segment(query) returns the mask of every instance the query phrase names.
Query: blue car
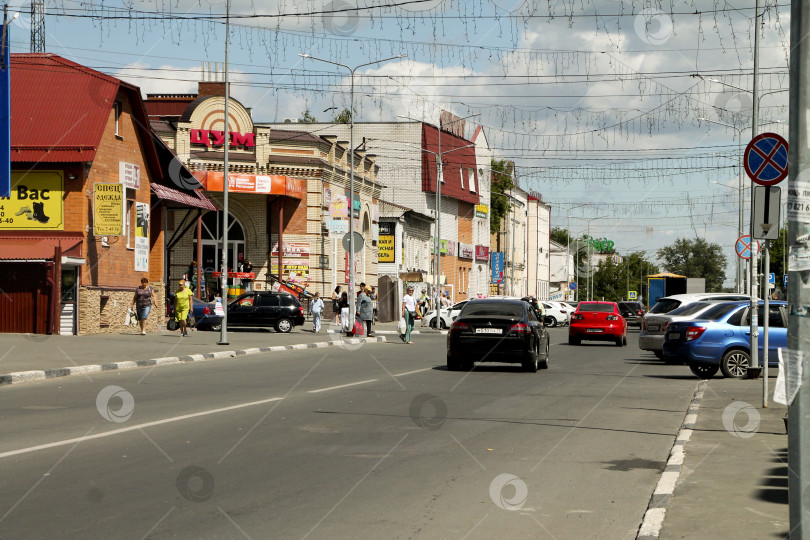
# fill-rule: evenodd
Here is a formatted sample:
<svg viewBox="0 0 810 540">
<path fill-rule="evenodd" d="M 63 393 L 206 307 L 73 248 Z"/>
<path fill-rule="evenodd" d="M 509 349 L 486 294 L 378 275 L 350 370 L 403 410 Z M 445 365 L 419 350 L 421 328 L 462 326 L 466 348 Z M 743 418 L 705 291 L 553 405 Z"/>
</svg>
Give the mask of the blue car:
<svg viewBox="0 0 810 540">
<path fill-rule="evenodd" d="M 663 348 L 665 358 L 672 361 L 681 361 L 687 364 L 695 375 L 703 379 L 711 379 L 720 369 L 725 377 L 741 378 L 746 375 L 750 359 L 750 303 L 737 301 L 721 303 L 701 314 L 698 320 L 674 322 L 668 325 Z M 768 354 L 769 366 L 778 366 L 778 348 L 787 348 L 787 307 L 785 301 L 771 301 L 769 307 L 769 333 Z M 764 331 L 761 325 L 759 331 L 759 354 L 762 359 Z M 758 322 L 764 321 L 764 304 L 759 301 Z"/>
</svg>

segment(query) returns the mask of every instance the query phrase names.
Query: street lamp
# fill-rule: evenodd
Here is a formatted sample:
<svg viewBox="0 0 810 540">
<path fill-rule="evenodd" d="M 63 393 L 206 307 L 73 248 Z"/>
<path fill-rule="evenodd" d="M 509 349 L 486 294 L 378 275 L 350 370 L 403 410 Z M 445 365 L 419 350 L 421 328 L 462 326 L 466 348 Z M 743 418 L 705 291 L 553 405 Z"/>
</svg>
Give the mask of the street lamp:
<svg viewBox="0 0 810 540">
<path fill-rule="evenodd" d="M 354 223 L 354 179 L 355 169 L 354 158 L 355 154 L 354 141 L 354 76 L 357 69 L 367 66 L 405 57 L 408 55 L 403 54 L 357 65 L 353 68 L 349 66 L 336 62 L 316 57 L 309 54 L 299 53 L 301 57 L 319 61 L 341 67 L 347 69 L 350 73 L 351 82 L 350 99 L 350 177 L 349 226 L 349 268 L 350 272 L 349 283 L 349 311 L 350 317 L 353 317 L 355 312 L 355 292 L 354 288 L 355 272 Z M 282 250 L 280 244 L 278 249 Z"/>
<path fill-rule="evenodd" d="M 437 173 L 436 202 L 436 213 L 434 251 L 435 258 L 434 269 L 434 281 L 435 307 L 439 314 L 440 304 L 439 284 L 440 266 L 440 241 L 441 191 L 442 169 L 441 156 L 446 153 L 464 148 L 475 146 L 474 144 L 458 148 L 445 152 L 441 152 L 441 132 L 444 127 L 469 118 L 480 116 L 480 112 L 462 118 L 458 118 L 444 123 L 439 122 L 438 127 L 438 152 L 424 151 L 436 155 L 438 160 Z M 399 117 L 419 122 L 423 121 L 404 115 L 396 115 Z"/>
<path fill-rule="evenodd" d="M 591 300 L 593 289 L 591 265 L 591 253 L 592 239 L 590 233 L 590 222 L 596 220 L 606 218 L 611 216 L 598 216 L 591 218 L 577 218 L 587 221 L 588 256 L 588 286 L 586 290 L 586 300 Z"/>
<path fill-rule="evenodd" d="M 567 229 L 566 234 L 567 238 L 566 253 L 566 279 L 569 290 L 570 290 L 570 268 L 569 264 L 570 260 L 570 212 L 577 208 L 588 206 L 588 203 L 574 206 L 566 210 L 567 214 Z M 566 296 L 568 295 L 568 291 L 566 291 Z"/>
</svg>

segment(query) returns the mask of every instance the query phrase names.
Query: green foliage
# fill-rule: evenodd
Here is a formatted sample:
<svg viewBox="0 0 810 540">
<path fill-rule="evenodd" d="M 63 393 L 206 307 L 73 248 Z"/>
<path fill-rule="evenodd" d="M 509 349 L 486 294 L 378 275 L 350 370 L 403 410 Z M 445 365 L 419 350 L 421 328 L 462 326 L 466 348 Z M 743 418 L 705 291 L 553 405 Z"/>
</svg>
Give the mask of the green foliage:
<svg viewBox="0 0 810 540">
<path fill-rule="evenodd" d="M 727 261 L 720 244 L 708 243 L 704 238 L 698 238 L 691 240 L 686 238 L 676 239 L 674 244 L 658 250 L 657 255 L 663 262 L 666 269 L 671 272 L 691 278 L 705 278 L 707 292 L 718 292 L 722 291 Z"/>
<path fill-rule="evenodd" d="M 647 296 L 645 276 L 659 272 L 659 267 L 645 259 L 643 252 L 634 252 L 623 257 L 620 263 L 613 262 L 612 258 L 600 263 L 598 268 L 594 274 L 593 283 L 593 300 L 617 301 L 628 300 L 628 291 L 633 290 L 638 292 L 645 300 Z M 587 287 L 587 280 L 580 285 Z M 585 297 L 580 295 L 580 299 Z"/>
<path fill-rule="evenodd" d="M 551 229 L 550 236 L 551 241 L 555 242 L 563 246 L 567 246 L 569 242 L 574 239 L 570 238 L 567 229 L 559 227 L 555 227 Z"/>
<path fill-rule="evenodd" d="M 341 112 L 334 117 L 334 122 L 339 123 L 346 124 L 350 124 L 352 120 L 352 116 L 351 112 L 348 108 L 344 108 Z"/>
<path fill-rule="evenodd" d="M 501 227 L 501 223 L 504 217 L 509 211 L 509 199 L 504 195 L 514 187 L 510 172 L 510 163 L 506 160 L 497 160 L 493 159 L 491 163 L 492 172 L 490 216 L 491 234 L 495 234 L 499 232 Z"/>
<path fill-rule="evenodd" d="M 307 124 L 316 123 L 317 119 L 312 115 L 310 109 L 307 108 L 303 113 L 302 117 L 298 119 L 299 123 Z"/>
</svg>

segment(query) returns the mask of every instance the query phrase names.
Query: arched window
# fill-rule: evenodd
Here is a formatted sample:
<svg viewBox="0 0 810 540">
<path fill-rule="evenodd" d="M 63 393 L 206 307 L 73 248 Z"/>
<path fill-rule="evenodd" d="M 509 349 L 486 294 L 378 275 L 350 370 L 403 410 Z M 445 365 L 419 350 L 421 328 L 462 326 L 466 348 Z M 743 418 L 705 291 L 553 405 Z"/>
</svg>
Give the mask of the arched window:
<svg viewBox="0 0 810 540">
<path fill-rule="evenodd" d="M 201 233 L 202 245 L 202 256 L 201 267 L 206 272 L 221 271 L 222 249 L 222 235 L 225 221 L 223 211 L 205 213 L 202 218 L 202 229 Z M 234 271 L 238 260 L 245 258 L 245 236 L 243 227 L 235 217 L 229 213 L 228 224 L 228 236 L 227 265 L 230 271 Z M 196 238 L 193 242 L 193 253 L 196 258 L 197 249 Z"/>
</svg>

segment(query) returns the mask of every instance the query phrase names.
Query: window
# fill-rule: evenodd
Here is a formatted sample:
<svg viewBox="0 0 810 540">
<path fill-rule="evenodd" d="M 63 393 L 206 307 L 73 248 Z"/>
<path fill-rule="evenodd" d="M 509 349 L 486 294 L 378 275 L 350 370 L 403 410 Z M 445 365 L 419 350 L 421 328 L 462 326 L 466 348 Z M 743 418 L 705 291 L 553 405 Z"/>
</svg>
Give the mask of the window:
<svg viewBox="0 0 810 540">
<path fill-rule="evenodd" d="M 475 193 L 476 191 L 475 182 L 475 178 L 474 169 L 471 168 L 467 170 L 468 174 L 468 184 L 470 192 Z"/>
<path fill-rule="evenodd" d="M 461 189 L 464 190 L 464 170 L 462 169 L 460 169 L 460 177 Z"/>
<path fill-rule="evenodd" d="M 251 307 L 255 304 L 255 299 L 254 295 L 248 295 L 238 300 L 237 303 L 238 307 Z"/>
<path fill-rule="evenodd" d="M 126 199 L 125 215 L 124 217 L 125 223 L 124 232 L 126 236 L 126 247 L 129 249 L 134 249 L 134 239 L 135 227 L 132 226 L 133 221 L 133 215 L 135 207 L 133 199 Z M 126 190 L 130 192 L 134 190 Z"/>
<path fill-rule="evenodd" d="M 261 295 L 259 304 L 263 307 L 279 307 L 279 295 L 269 294 L 271 295 Z"/>
<path fill-rule="evenodd" d="M 121 102 L 117 101 L 113 105 L 114 116 L 115 128 L 115 137 L 121 137 L 119 129 L 121 110 Z"/>
</svg>

